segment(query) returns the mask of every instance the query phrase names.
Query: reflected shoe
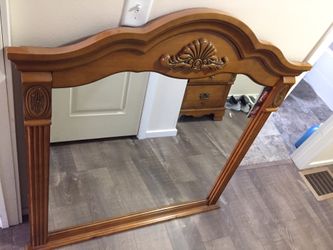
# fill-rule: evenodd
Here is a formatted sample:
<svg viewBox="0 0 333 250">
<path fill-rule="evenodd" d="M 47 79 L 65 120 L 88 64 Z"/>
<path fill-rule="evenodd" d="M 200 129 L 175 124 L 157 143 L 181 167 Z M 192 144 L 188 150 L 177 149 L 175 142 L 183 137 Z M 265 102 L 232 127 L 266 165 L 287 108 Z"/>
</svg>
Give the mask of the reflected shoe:
<svg viewBox="0 0 333 250">
<path fill-rule="evenodd" d="M 240 101 L 233 96 L 230 96 L 227 100 L 225 107 L 228 109 L 238 111 L 242 110 L 241 109 L 241 105 Z"/>
<path fill-rule="evenodd" d="M 254 105 L 255 103 L 255 98 L 252 96 L 246 95 L 242 95 L 239 99 L 239 101 L 241 105 L 241 111 L 247 114 L 247 112 L 248 114 Z"/>
</svg>

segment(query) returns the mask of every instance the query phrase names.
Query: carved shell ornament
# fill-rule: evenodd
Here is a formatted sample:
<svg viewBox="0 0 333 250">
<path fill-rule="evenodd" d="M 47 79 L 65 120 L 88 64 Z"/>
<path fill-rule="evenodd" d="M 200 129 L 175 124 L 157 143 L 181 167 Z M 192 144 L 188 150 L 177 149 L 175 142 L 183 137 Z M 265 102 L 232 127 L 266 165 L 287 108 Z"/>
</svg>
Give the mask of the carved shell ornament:
<svg viewBox="0 0 333 250">
<path fill-rule="evenodd" d="M 191 71 L 215 71 L 222 68 L 225 63 L 229 62 L 227 57 L 218 58 L 216 54 L 217 50 L 213 44 L 205 39 L 201 38 L 193 41 L 184 47 L 182 49 L 178 54 L 170 56 L 169 54 L 163 55 L 160 59 L 160 63 L 164 66 L 174 70 Z"/>
<path fill-rule="evenodd" d="M 50 103 L 49 99 L 50 99 L 48 90 L 44 87 L 40 86 L 34 86 L 29 88 L 26 92 L 25 98 L 26 106 L 25 104 L 26 115 L 31 118 L 39 118 L 43 116 L 48 115 L 50 108 Z"/>
</svg>

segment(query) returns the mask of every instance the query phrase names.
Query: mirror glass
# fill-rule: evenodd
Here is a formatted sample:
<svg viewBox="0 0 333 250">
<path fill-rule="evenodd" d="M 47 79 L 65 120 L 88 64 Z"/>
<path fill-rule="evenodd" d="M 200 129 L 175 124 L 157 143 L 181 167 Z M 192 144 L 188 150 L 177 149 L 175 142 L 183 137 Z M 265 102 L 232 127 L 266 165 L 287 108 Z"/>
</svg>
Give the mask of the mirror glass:
<svg viewBox="0 0 333 250">
<path fill-rule="evenodd" d="M 91 84 L 78 87 L 52 90 L 52 114 L 50 164 L 49 209 L 49 231 L 53 231 L 84 224 L 181 203 L 206 199 L 218 175 L 247 125 L 249 121 L 248 115 L 262 91 L 262 87 L 243 75 L 221 77 L 217 76 L 204 79 L 191 81 L 186 85 L 186 80 L 173 79 L 154 73 L 149 78 L 149 73 L 135 73 L 127 72 L 113 75 Z"/>
</svg>

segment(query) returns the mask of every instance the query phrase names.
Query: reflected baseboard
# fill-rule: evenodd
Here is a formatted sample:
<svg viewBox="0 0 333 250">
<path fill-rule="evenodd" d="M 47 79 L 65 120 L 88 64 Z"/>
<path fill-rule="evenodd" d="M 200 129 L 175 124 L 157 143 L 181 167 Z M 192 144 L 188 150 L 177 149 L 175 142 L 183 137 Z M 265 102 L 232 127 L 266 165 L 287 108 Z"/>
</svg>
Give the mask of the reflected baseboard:
<svg viewBox="0 0 333 250">
<path fill-rule="evenodd" d="M 137 135 L 137 138 L 140 139 L 152 138 L 165 137 L 176 136 L 177 134 L 177 130 L 175 127 L 174 129 L 170 129 L 156 130 L 151 130 L 144 132 L 146 133 L 141 133 Z"/>
</svg>

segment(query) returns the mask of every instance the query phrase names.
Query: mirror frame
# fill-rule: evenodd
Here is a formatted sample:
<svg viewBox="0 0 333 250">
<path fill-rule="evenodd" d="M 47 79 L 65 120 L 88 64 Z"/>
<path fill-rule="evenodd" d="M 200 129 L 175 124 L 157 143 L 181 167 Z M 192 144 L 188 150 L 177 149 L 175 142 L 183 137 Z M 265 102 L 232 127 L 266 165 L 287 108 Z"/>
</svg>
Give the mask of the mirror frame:
<svg viewBox="0 0 333 250">
<path fill-rule="evenodd" d="M 23 97 L 23 103 L 29 189 L 30 249 L 50 249 L 155 223 L 207 211 L 218 208 L 217 201 L 243 158 L 270 114 L 278 109 L 295 80 L 296 76 L 312 67 L 306 63 L 290 63 L 277 48 L 259 41 L 247 25 L 235 18 L 216 10 L 199 8 L 180 11 L 155 19 L 144 26 L 135 28 L 123 27 L 107 30 L 75 44 L 54 48 L 28 47 L 6 47 L 7 56 L 20 72 Z M 216 180 L 206 199 L 169 206 L 69 228 L 53 232 L 48 232 L 48 206 L 51 111 L 51 88 L 64 88 L 84 85 L 118 72 L 131 71 L 135 72 L 152 71 L 172 77 L 187 79 L 199 78 L 226 73 L 245 74 L 258 83 L 266 87 L 250 117 L 250 121 Z"/>
</svg>

